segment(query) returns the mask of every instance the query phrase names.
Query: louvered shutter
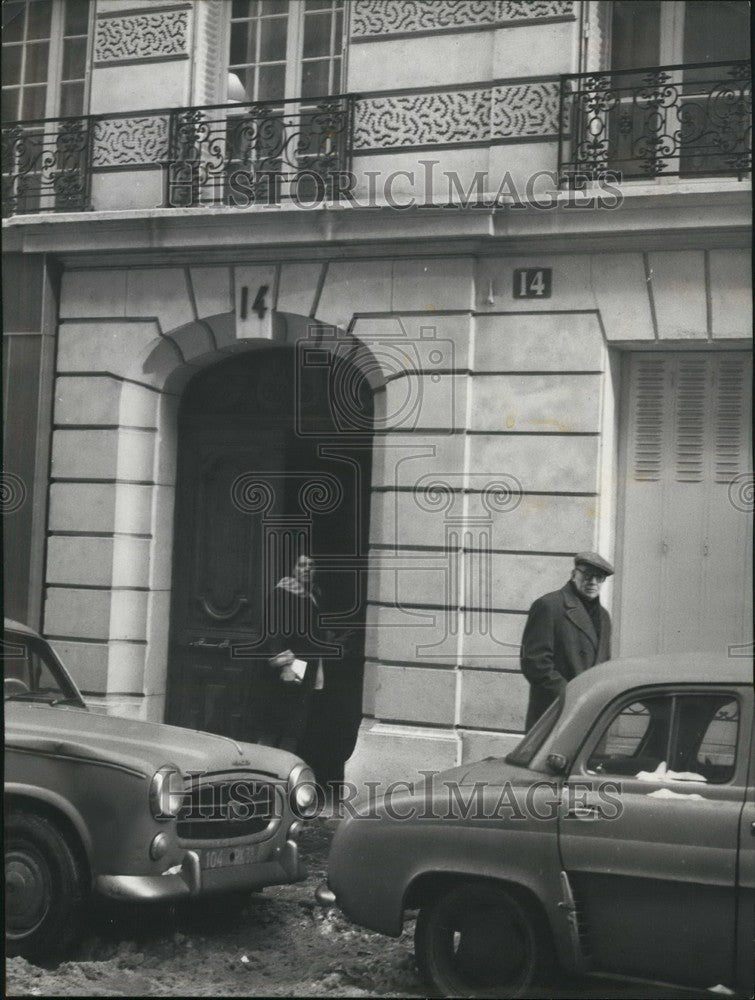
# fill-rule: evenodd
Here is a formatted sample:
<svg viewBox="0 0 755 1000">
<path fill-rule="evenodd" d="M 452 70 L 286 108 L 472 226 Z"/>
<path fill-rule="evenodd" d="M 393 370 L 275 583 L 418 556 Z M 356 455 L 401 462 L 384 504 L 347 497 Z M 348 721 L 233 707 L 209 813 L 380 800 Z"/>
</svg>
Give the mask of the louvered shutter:
<svg viewBox="0 0 755 1000">
<path fill-rule="evenodd" d="M 619 578 L 618 631 L 622 655 L 729 646 L 746 640 L 749 634 L 752 536 L 751 519 L 746 509 L 747 483 L 752 481 L 750 451 L 750 355 L 743 352 L 635 354 L 627 365 L 624 487 L 620 513 L 621 535 Z"/>
</svg>

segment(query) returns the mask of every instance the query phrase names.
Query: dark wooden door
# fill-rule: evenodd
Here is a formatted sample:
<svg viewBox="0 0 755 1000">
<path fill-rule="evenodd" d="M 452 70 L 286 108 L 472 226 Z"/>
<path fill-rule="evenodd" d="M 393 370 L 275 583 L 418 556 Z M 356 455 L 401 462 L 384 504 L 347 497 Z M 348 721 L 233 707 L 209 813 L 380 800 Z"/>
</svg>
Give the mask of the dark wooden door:
<svg viewBox="0 0 755 1000">
<path fill-rule="evenodd" d="M 290 570 L 290 554 L 303 546 L 317 559 L 324 606 L 335 624 L 364 625 L 370 456 L 368 436 L 347 436 L 335 430 L 329 417 L 327 369 L 308 384 L 304 431 L 294 351 L 283 347 L 265 349 L 220 363 L 192 381 L 183 398 L 179 418 L 178 464 L 166 722 L 248 740 L 256 738 L 250 723 L 257 672 L 265 667 L 264 607 L 266 595 L 280 577 Z"/>
</svg>

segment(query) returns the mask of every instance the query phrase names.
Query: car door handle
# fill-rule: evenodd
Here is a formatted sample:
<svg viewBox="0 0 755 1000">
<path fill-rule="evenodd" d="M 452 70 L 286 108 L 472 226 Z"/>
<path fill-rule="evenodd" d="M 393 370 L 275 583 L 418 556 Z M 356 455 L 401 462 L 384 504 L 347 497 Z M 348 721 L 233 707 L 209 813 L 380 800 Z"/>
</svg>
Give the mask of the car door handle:
<svg viewBox="0 0 755 1000">
<path fill-rule="evenodd" d="M 596 819 L 598 816 L 598 810 L 597 806 L 581 806 L 579 807 L 574 807 L 568 810 L 565 815 L 565 818 L 569 819 L 590 820 Z"/>
</svg>

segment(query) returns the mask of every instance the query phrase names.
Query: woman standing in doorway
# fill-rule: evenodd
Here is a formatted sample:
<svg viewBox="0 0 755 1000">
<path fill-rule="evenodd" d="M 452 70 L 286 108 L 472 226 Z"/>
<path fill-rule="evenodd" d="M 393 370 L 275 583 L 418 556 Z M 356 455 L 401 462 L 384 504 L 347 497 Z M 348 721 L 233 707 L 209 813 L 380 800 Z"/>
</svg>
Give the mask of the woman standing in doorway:
<svg viewBox="0 0 755 1000">
<path fill-rule="evenodd" d="M 268 661 L 261 672 L 261 688 L 256 699 L 258 742 L 299 754 L 311 708 L 313 692 L 323 687 L 322 654 L 328 649 L 321 640 L 319 622 L 319 593 L 314 583 L 315 563 L 308 555 L 303 554 L 298 557 L 291 575 L 282 577 L 276 584 L 269 596 L 266 609 L 266 621 Z"/>
</svg>

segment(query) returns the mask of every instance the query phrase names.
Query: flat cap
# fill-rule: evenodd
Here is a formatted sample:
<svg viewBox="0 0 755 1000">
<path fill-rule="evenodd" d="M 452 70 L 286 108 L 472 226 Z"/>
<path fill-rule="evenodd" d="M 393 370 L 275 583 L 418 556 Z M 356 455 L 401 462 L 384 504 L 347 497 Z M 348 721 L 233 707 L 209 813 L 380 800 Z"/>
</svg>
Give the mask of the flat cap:
<svg viewBox="0 0 755 1000">
<path fill-rule="evenodd" d="M 607 576 L 613 575 L 615 571 L 612 565 L 598 554 L 594 552 L 580 552 L 575 555 L 574 560 L 575 567 L 581 565 L 587 565 L 602 572 Z"/>
</svg>

